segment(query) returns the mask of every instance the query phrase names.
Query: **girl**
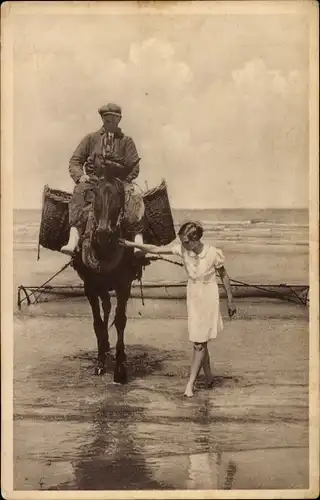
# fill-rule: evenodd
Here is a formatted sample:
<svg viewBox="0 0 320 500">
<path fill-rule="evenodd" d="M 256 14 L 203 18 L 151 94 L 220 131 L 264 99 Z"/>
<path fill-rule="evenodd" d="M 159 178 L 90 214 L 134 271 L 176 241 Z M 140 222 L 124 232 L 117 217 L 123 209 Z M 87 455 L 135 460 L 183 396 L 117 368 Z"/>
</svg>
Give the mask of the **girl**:
<svg viewBox="0 0 320 500">
<path fill-rule="evenodd" d="M 199 222 L 188 221 L 183 224 L 178 233 L 181 242 L 171 247 L 167 246 L 161 247 L 145 244 L 140 244 L 121 239 L 120 243 L 125 246 L 136 248 L 144 252 L 161 255 L 166 254 L 179 255 L 182 259 L 188 276 L 187 289 L 187 302 L 189 339 L 194 345 L 190 377 L 187 384 L 184 395 L 188 397 L 193 397 L 194 383 L 202 367 L 209 387 L 213 385 L 213 377 L 210 366 L 210 358 L 207 346 L 207 342 L 216 337 L 223 327 L 220 311 L 219 294 L 216 278 L 216 269 L 219 274 L 228 296 L 228 311 L 230 319 L 236 312 L 233 300 L 229 277 L 224 266 L 224 257 L 221 251 L 213 246 L 202 242 L 203 228 Z"/>
</svg>

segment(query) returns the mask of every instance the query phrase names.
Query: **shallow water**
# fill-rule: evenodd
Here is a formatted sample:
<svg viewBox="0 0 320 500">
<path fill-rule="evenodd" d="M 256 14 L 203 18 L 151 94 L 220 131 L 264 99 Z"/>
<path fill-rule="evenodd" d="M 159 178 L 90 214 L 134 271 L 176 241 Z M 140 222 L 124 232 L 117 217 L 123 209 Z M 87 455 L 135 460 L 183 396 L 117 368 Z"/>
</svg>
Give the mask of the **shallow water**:
<svg viewBox="0 0 320 500">
<path fill-rule="evenodd" d="M 186 337 L 186 319 L 161 319 L 161 310 L 156 318 L 129 319 L 126 336 L 129 383 L 125 386 L 113 385 L 113 350 L 107 364 L 107 372 L 102 378 L 91 376 L 96 353 L 90 317 L 78 305 L 79 315 L 61 316 L 61 311 L 52 309 L 50 318 L 34 312 L 34 316 L 22 314 L 15 317 L 14 443 L 15 466 L 14 477 L 15 489 L 123 489 L 308 488 L 308 331 L 307 310 L 298 306 L 274 302 L 260 306 L 240 301 L 238 319 L 225 322 L 225 330 L 210 346 L 215 376 L 215 389 L 207 390 L 201 377 L 198 383 L 196 395 L 190 400 L 185 400 L 182 395 L 190 364 L 190 346 Z M 114 346 L 115 333 L 112 328 L 111 337 Z"/>
</svg>

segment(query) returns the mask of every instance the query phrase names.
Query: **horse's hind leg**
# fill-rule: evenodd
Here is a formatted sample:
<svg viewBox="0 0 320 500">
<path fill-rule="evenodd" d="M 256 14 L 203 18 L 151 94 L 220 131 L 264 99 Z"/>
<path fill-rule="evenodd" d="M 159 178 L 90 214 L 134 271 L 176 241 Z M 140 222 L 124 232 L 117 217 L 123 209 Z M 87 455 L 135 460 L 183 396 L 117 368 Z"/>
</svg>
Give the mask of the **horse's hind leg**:
<svg viewBox="0 0 320 500">
<path fill-rule="evenodd" d="M 104 324 L 100 314 L 100 308 L 99 297 L 91 291 L 86 291 L 86 295 L 91 306 L 93 317 L 93 326 L 97 340 L 98 354 L 98 361 L 97 365 L 95 369 L 95 374 L 100 375 L 104 373 L 104 368 L 106 356 L 106 350 L 105 339 Z"/>
<path fill-rule="evenodd" d="M 127 382 L 127 375 L 125 363 L 126 363 L 126 358 L 124 342 L 124 333 L 127 321 L 126 311 L 127 305 L 128 300 L 130 295 L 130 287 L 126 287 L 126 289 L 116 290 L 117 300 L 117 304 L 115 316 L 115 325 L 117 332 L 116 357 L 116 361 L 114 371 L 114 380 L 115 382 L 123 384 Z"/>
</svg>

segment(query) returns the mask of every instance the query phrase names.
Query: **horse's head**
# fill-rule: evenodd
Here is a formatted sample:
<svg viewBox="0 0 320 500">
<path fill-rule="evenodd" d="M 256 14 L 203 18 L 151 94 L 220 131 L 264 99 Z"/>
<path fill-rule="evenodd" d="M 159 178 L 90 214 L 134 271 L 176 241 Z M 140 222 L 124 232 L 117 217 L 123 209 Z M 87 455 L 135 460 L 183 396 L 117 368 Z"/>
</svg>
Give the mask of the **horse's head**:
<svg viewBox="0 0 320 500">
<path fill-rule="evenodd" d="M 118 237 L 120 232 L 120 225 L 124 207 L 124 189 L 122 183 L 117 179 L 112 180 L 100 179 L 94 191 L 93 210 L 96 228 L 95 231 L 95 241 L 98 247 L 103 247 L 107 245 Z"/>
</svg>

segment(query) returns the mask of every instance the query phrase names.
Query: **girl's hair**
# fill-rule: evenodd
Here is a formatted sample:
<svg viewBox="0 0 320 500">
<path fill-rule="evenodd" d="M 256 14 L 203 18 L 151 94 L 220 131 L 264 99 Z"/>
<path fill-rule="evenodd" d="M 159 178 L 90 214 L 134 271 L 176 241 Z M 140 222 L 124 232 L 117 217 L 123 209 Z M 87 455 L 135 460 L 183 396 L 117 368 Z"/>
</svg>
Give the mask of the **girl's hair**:
<svg viewBox="0 0 320 500">
<path fill-rule="evenodd" d="M 203 228 L 201 224 L 199 222 L 195 221 L 188 221 L 184 223 L 183 223 L 180 228 L 178 232 L 179 237 L 184 236 L 188 237 L 188 239 L 192 241 L 196 241 L 201 239 L 203 235 Z"/>
</svg>

